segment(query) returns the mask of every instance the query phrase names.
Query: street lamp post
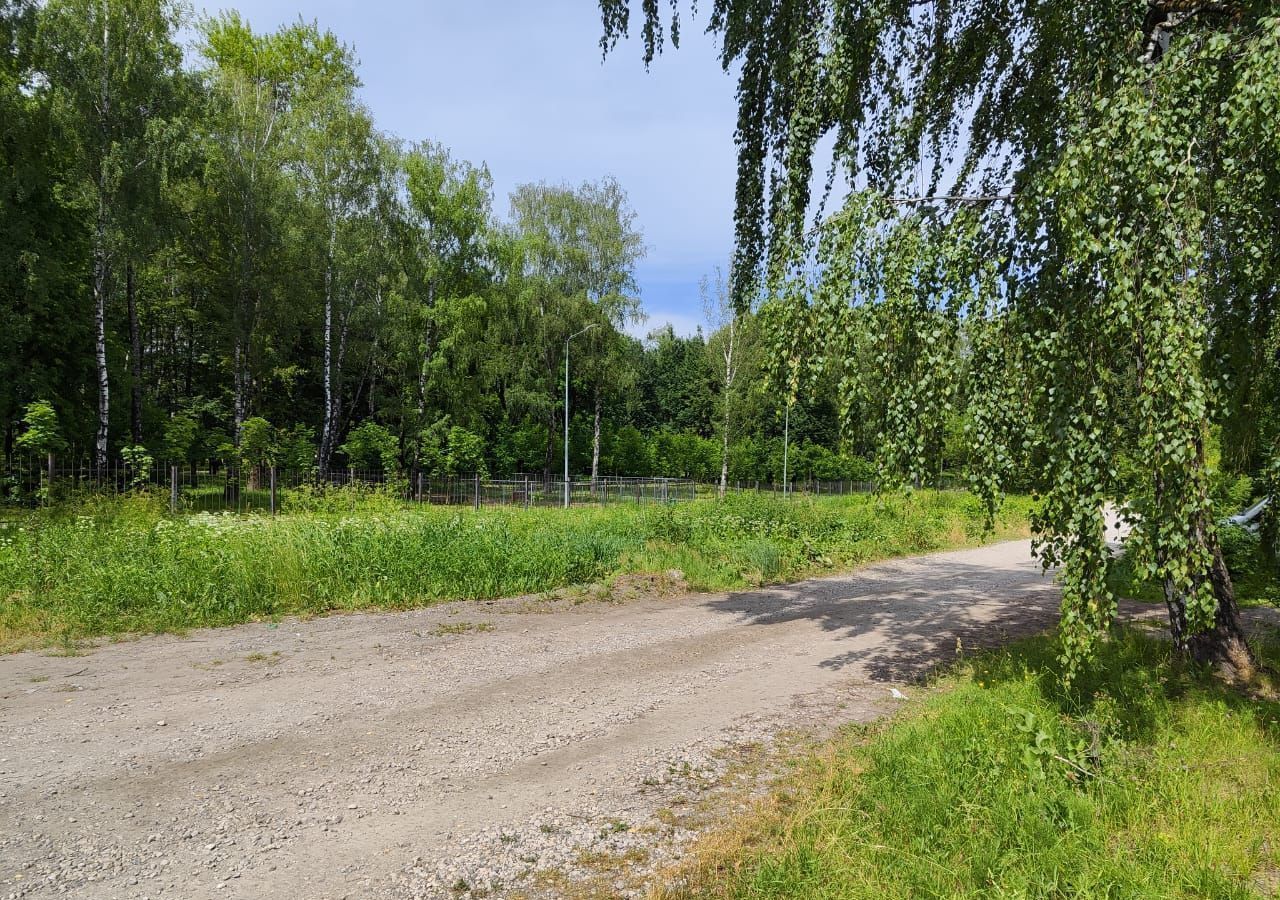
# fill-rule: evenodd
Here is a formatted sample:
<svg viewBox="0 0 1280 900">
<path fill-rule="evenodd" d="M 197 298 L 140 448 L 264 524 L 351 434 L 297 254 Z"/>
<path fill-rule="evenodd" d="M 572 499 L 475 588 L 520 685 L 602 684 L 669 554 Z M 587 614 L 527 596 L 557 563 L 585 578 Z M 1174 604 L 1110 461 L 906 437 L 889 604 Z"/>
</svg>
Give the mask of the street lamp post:
<svg viewBox="0 0 1280 900">
<path fill-rule="evenodd" d="M 569 459 L 569 354 L 570 340 L 598 326 L 593 323 L 567 337 L 565 343 L 564 404 L 563 408 L 564 426 L 564 491 L 563 506 L 567 509 L 570 504 Z"/>
</svg>

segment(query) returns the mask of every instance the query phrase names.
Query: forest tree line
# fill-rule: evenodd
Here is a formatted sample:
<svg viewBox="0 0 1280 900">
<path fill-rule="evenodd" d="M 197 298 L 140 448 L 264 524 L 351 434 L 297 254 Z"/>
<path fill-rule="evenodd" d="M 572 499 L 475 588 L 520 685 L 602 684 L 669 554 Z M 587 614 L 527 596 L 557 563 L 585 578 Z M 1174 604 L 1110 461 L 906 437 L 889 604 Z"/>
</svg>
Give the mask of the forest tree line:
<svg viewBox="0 0 1280 900">
<path fill-rule="evenodd" d="M 124 455 L 192 464 L 250 462 L 327 471 L 349 467 L 434 475 L 557 471 L 562 450 L 564 355 L 567 337 L 593 326 L 572 341 L 570 451 L 573 472 L 769 480 L 782 477 L 784 433 L 793 477 L 870 478 L 873 435 L 841 435 L 830 391 L 791 392 L 766 363 L 771 351 L 752 313 L 735 313 L 717 276 L 704 283 L 703 300 L 714 329 L 685 338 L 663 326 L 641 341 L 626 333 L 641 321 L 635 268 L 646 247 L 623 187 L 610 178 L 578 185 L 526 184 L 513 191 L 507 216 L 497 214 L 491 173 L 436 144 L 405 142 L 379 130 L 358 95 L 357 58 L 335 35 L 305 21 L 260 33 L 234 12 L 190 23 L 169 0 L 7 0 L 0 8 L 0 408 L 5 457 L 33 450 L 100 465 Z M 185 54 L 177 36 L 190 26 L 197 37 Z"/>
</svg>

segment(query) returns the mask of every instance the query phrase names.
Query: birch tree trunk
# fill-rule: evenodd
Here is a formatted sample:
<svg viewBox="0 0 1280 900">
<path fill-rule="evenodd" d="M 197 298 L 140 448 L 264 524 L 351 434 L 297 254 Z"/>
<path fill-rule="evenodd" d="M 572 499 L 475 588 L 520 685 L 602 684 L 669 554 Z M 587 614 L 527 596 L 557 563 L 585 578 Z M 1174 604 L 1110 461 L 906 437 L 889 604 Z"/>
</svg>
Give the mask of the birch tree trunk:
<svg viewBox="0 0 1280 900">
<path fill-rule="evenodd" d="M 1248 644 L 1240 618 L 1232 582 L 1220 544 L 1215 538 L 1212 548 L 1212 565 L 1209 576 L 1217 603 L 1212 628 L 1190 636 L 1188 649 L 1192 657 L 1199 663 L 1213 666 L 1222 674 L 1244 680 L 1251 678 L 1257 671 L 1257 660 Z"/>
<path fill-rule="evenodd" d="M 333 325 L 333 260 L 336 237 L 336 228 L 331 222 L 329 232 L 328 248 L 324 276 L 324 347 L 323 351 L 324 389 L 324 415 L 318 464 L 321 475 L 327 475 L 333 447 L 335 422 L 334 380 Z"/>
<path fill-rule="evenodd" d="M 722 462 L 719 489 L 719 496 L 723 499 L 727 490 L 728 459 L 731 422 L 731 405 L 733 388 L 737 372 L 737 362 L 735 358 L 735 352 L 737 340 L 738 318 L 735 312 L 727 325 L 728 335 L 723 352 L 724 370 L 724 389 L 723 396 L 724 416 L 722 442 Z"/>
<path fill-rule="evenodd" d="M 722 454 L 722 462 L 719 486 L 719 496 L 723 499 L 727 490 L 728 459 L 729 449 L 729 426 L 730 418 L 726 397 L 726 405 L 723 435 Z"/>
<path fill-rule="evenodd" d="M 1194 582 L 1198 587 L 1208 581 L 1217 604 L 1210 628 L 1192 633 L 1189 624 L 1186 597 L 1171 580 L 1165 579 L 1163 586 L 1164 596 L 1170 619 L 1170 632 L 1175 649 L 1188 656 L 1196 663 L 1212 667 L 1222 676 L 1230 680 L 1248 680 L 1257 672 L 1258 662 L 1249 646 L 1240 617 L 1232 581 L 1217 535 L 1211 535 L 1204 515 L 1200 513 L 1195 520 L 1193 538 L 1208 551 L 1211 561 L 1208 571 L 1196 575 Z M 1162 508 L 1161 500 L 1166 491 L 1163 482 L 1158 476 L 1155 483 L 1156 509 Z M 1196 454 L 1204 465 L 1203 439 L 1196 439 Z"/>
<path fill-rule="evenodd" d="M 104 204 L 100 201 L 98 222 L 95 231 L 93 278 L 95 329 L 95 357 L 98 399 L 98 421 L 95 443 L 95 462 L 98 468 L 104 468 L 107 463 L 110 417 L 109 381 L 106 342 L 106 298 L 109 280 L 109 264 L 107 258 L 105 212 Z"/>
<path fill-rule="evenodd" d="M 1212 559 L 1210 570 L 1205 576 L 1210 584 L 1217 604 L 1211 627 L 1192 633 L 1189 627 L 1185 596 L 1167 579 L 1163 585 L 1165 600 L 1170 619 L 1171 634 L 1175 649 L 1187 655 L 1196 663 L 1214 668 L 1220 675 L 1229 679 L 1249 680 L 1257 669 L 1257 661 L 1249 647 L 1240 618 L 1233 585 L 1220 545 L 1214 540 L 1210 552 Z M 1202 529 L 1197 528 L 1202 540 L 1206 537 Z"/>
<path fill-rule="evenodd" d="M 131 433 L 132 443 L 136 446 L 142 445 L 142 417 L 143 395 L 142 362 L 142 346 L 138 313 L 135 292 L 134 267 L 131 260 L 126 265 L 126 295 L 130 337 L 130 366 L 132 379 L 131 392 Z"/>
<path fill-rule="evenodd" d="M 598 383 L 595 389 L 591 476 L 592 490 L 594 491 L 599 472 L 599 466 L 601 435 L 602 401 L 602 392 Z"/>
<path fill-rule="evenodd" d="M 109 379 L 106 344 L 106 304 L 110 275 L 107 243 L 108 215 L 106 173 L 105 165 L 95 174 L 98 197 L 98 211 L 94 239 L 93 289 L 95 312 L 95 358 L 98 395 L 98 424 L 95 441 L 95 462 L 99 468 L 104 468 L 107 462 L 110 419 Z M 111 53 L 110 17 L 104 14 L 102 18 L 102 53 L 99 71 L 99 117 L 105 122 L 112 112 L 109 72 Z"/>
</svg>

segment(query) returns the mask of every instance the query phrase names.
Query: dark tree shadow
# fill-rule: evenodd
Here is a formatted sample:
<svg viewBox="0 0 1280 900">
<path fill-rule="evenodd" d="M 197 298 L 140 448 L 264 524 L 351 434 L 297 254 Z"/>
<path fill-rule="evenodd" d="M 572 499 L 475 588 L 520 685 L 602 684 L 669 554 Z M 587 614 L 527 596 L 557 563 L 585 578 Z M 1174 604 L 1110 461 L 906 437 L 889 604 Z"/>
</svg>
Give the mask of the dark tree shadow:
<svg viewBox="0 0 1280 900">
<path fill-rule="evenodd" d="M 978 565 L 950 558 L 936 558 L 923 565 L 916 561 L 884 564 L 856 574 L 734 593 L 708 606 L 752 625 L 768 626 L 806 619 L 853 642 L 848 650 L 820 662 L 822 668 L 849 671 L 875 680 L 900 681 L 917 680 L 957 658 L 957 641 L 965 652 L 998 646 L 1012 639 L 1042 632 L 1057 622 L 1059 595 L 1052 579 L 1032 561 L 994 566 Z"/>
<path fill-rule="evenodd" d="M 1120 622 L 1143 627 L 1120 629 L 1115 640 L 1103 642 L 1095 659 L 1067 686 L 1062 679 L 1056 641 L 1046 634 L 1058 623 L 1060 595 L 1052 577 L 1031 560 L 993 565 L 971 563 L 951 557 L 936 557 L 923 564 L 918 559 L 881 564 L 858 573 L 734 593 L 708 603 L 709 607 L 755 627 L 809 620 L 849 645 L 848 649 L 820 661 L 816 665 L 876 681 L 919 681 L 958 661 L 958 642 L 979 680 L 992 685 L 1011 680 L 1035 679 L 1043 696 L 1067 716 L 1089 719 L 1099 701 L 1115 706 L 1131 737 L 1145 738 L 1153 726 L 1156 698 L 1172 699 L 1191 691 L 1204 694 L 1235 708 L 1250 707 L 1267 737 L 1274 742 L 1280 734 L 1280 706 L 1272 697 L 1232 688 L 1181 663 L 1169 650 L 1164 604 L 1121 601 Z M 1258 608 L 1241 611 L 1264 664 L 1280 669 L 1280 609 Z M 1021 643 L 1015 652 L 978 654 L 1036 634 L 1045 639 Z"/>
</svg>

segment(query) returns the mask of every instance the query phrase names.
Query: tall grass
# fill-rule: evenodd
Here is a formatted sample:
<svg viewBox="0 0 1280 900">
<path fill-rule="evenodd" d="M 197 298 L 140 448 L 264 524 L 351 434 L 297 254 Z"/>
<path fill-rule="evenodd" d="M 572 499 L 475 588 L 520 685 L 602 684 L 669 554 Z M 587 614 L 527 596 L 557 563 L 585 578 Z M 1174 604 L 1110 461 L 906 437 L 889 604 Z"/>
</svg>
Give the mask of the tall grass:
<svg viewBox="0 0 1280 900">
<path fill-rule="evenodd" d="M 0 650 L 129 632 L 157 632 L 236 623 L 252 619 L 366 608 L 403 609 L 448 599 L 492 598 L 598 581 L 616 574 L 681 569 L 692 588 L 734 588 L 887 557 L 973 543 L 985 537 L 978 502 L 965 494 L 921 492 L 910 498 L 855 497 L 781 500 L 750 495 L 667 507 L 618 506 L 564 510 L 405 508 L 375 499 L 339 513 L 321 506 L 277 517 L 200 514 L 174 518 L 145 498 L 42 511 L 0 525 Z M 1024 533 L 1027 501 L 1014 498 L 998 523 L 998 536 Z"/>
<path fill-rule="evenodd" d="M 685 875 L 683 887 L 661 893 L 665 898 L 906 898 L 929 897 L 1116 898 L 1238 898 L 1270 896 L 1280 882 L 1280 703 L 1242 695 L 1172 663 L 1167 643 L 1127 632 L 1106 646 L 1091 670 L 1070 690 L 1062 688 L 1051 638 L 1032 639 L 974 663 L 894 723 L 850 732 L 802 762 L 777 793 L 734 826 L 708 840 Z"/>
</svg>

